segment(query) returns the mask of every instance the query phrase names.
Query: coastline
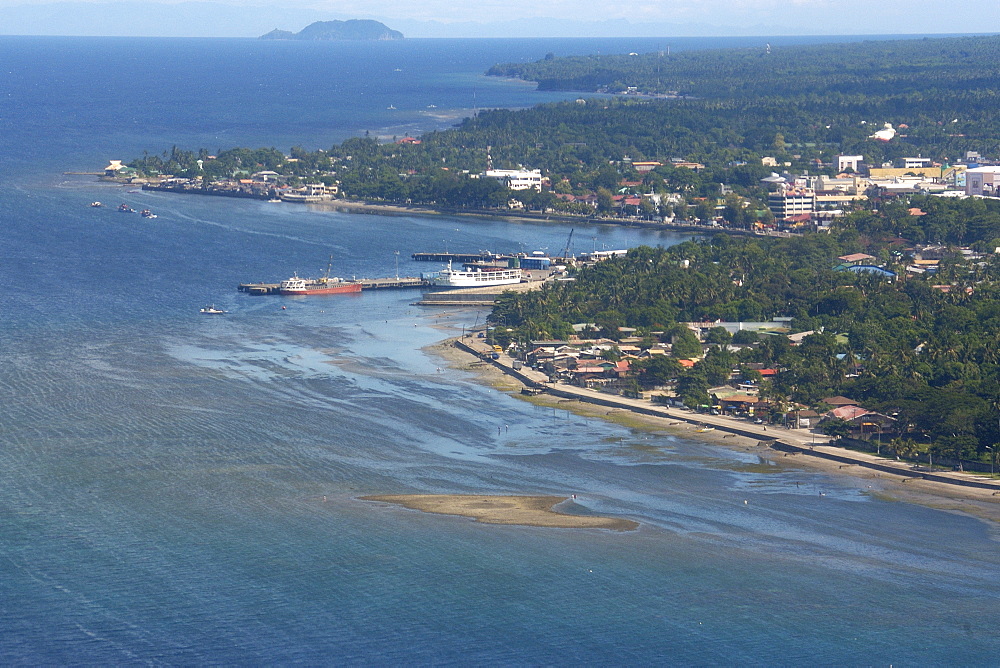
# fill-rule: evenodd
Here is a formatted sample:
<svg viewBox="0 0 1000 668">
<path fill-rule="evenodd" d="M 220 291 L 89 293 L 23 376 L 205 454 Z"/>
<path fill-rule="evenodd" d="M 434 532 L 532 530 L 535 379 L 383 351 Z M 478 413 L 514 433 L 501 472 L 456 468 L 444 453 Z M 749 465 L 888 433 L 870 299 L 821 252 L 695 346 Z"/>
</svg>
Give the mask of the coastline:
<svg viewBox="0 0 1000 668">
<path fill-rule="evenodd" d="M 910 465 L 829 445 L 805 446 L 784 451 L 776 436 L 783 437 L 788 433 L 753 434 L 745 423 L 733 420 L 735 431 L 727 431 L 725 426 L 706 432 L 696 432 L 696 423 L 705 421 L 702 415 L 676 413 L 667 417 L 629 410 L 625 405 L 612 407 L 544 393 L 529 397 L 520 393 L 523 383 L 491 362 L 483 361 L 455 345 L 457 339 L 451 338 L 428 347 L 427 351 L 445 360 L 451 367 L 473 372 L 481 382 L 535 404 L 567 410 L 584 417 L 607 420 L 629 428 L 654 432 L 752 453 L 782 468 L 817 471 L 836 476 L 866 494 L 889 500 L 913 503 L 950 512 L 959 512 L 1000 525 L 1000 481 L 995 481 L 995 489 L 963 486 L 952 481 L 953 476 L 969 474 L 941 473 L 942 481 L 926 479 Z M 837 456 L 836 460 L 828 458 L 828 453 Z"/>
<path fill-rule="evenodd" d="M 427 216 L 454 216 L 508 220 L 522 222 L 542 222 L 595 225 L 610 225 L 645 228 L 654 230 L 705 235 L 719 233 L 741 236 L 774 236 L 772 235 L 759 235 L 749 230 L 696 224 L 690 223 L 678 224 L 626 218 L 609 218 L 568 214 L 556 212 L 542 213 L 519 211 L 453 209 L 411 204 L 409 205 L 371 202 L 362 200 L 336 199 L 325 202 L 309 203 L 312 207 L 349 213 L 402 216 L 406 215 Z"/>
<path fill-rule="evenodd" d="M 332 199 L 318 202 L 284 202 L 302 204 L 320 209 L 349 213 L 391 216 L 438 216 L 498 219 L 521 222 L 540 222 L 566 224 L 609 225 L 632 227 L 699 235 L 708 235 L 720 233 L 736 236 L 756 236 L 779 237 L 796 236 L 790 232 L 769 232 L 761 234 L 751 230 L 722 226 L 705 225 L 689 222 L 677 223 L 631 218 L 602 217 L 550 211 L 546 213 L 526 211 L 481 209 L 449 208 L 415 204 L 402 204 L 350 199 Z M 142 189 L 147 190 L 180 194 L 248 199 L 267 200 L 263 196 L 237 191 L 166 188 L 154 183 L 142 183 Z M 126 182 L 110 177 L 101 176 L 100 180 L 117 183 L 123 186 L 135 186 L 137 182 Z M 96 173 L 76 172 L 64 172 L 64 174 L 76 174 L 97 175 Z"/>
</svg>

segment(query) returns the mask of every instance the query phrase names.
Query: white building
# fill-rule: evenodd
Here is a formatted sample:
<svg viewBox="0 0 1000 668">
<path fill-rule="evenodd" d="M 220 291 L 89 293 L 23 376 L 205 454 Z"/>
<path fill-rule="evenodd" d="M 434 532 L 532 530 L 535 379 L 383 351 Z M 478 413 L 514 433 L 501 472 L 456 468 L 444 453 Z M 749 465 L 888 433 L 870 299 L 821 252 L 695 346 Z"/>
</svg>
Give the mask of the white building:
<svg viewBox="0 0 1000 668">
<path fill-rule="evenodd" d="M 533 189 L 540 192 L 542 185 L 542 178 L 541 171 L 537 169 L 535 170 L 489 170 L 485 172 L 485 177 L 496 179 L 502 181 L 511 190 L 520 190 Z"/>
<path fill-rule="evenodd" d="M 788 187 L 769 194 L 768 201 L 768 207 L 775 217 L 780 220 L 803 214 L 811 214 L 815 211 L 816 199 L 815 193 L 811 188 Z"/>
<path fill-rule="evenodd" d="M 931 159 L 919 157 L 904 157 L 896 159 L 896 165 L 898 168 L 909 169 L 916 169 L 929 168 L 933 166 Z"/>
<path fill-rule="evenodd" d="M 125 168 L 122 160 L 110 160 L 109 164 L 104 170 L 106 176 L 113 176 L 117 175 L 117 172 Z"/>
<path fill-rule="evenodd" d="M 972 196 L 1000 196 L 1000 166 L 988 166 L 969 169 L 965 171 L 966 187 L 966 194 Z"/>
<path fill-rule="evenodd" d="M 856 173 L 860 171 L 859 165 L 861 165 L 864 161 L 864 157 L 860 155 L 836 155 L 837 167 L 837 172 L 840 173 L 844 172 L 849 168 Z"/>
<path fill-rule="evenodd" d="M 337 186 L 327 186 L 321 183 L 315 183 L 306 185 L 296 189 L 283 192 L 279 196 L 282 201 L 308 203 L 315 203 L 329 201 L 337 191 Z"/>
</svg>

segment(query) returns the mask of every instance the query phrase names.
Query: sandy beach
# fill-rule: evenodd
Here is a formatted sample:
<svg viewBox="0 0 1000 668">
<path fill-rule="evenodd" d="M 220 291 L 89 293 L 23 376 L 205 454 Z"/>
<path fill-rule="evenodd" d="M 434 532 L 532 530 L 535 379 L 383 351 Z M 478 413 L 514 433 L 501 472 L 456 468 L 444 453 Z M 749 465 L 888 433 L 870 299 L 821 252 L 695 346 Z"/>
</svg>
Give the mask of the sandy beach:
<svg viewBox="0 0 1000 668">
<path fill-rule="evenodd" d="M 389 503 L 424 512 L 472 518 L 481 523 L 556 528 L 593 529 L 607 529 L 621 531 L 634 530 L 639 526 L 637 522 L 625 519 L 591 516 L 570 515 L 556 511 L 554 507 L 570 499 L 566 497 L 554 496 L 524 496 L 408 494 L 404 495 L 380 495 L 359 497 L 363 500 Z"/>
<path fill-rule="evenodd" d="M 608 420 L 629 428 L 661 433 L 752 453 L 784 469 L 807 469 L 841 476 L 841 481 L 855 486 L 860 492 L 892 500 L 914 503 L 947 511 L 963 513 L 1000 524 L 1000 497 L 992 490 L 967 487 L 881 472 L 860 466 L 841 463 L 803 453 L 782 452 L 771 447 L 764 441 L 721 431 L 697 432 L 693 425 L 680 421 L 646 415 L 622 409 L 610 409 L 598 405 L 542 394 L 530 397 L 519 394 L 522 383 L 488 363 L 480 361 L 454 346 L 452 340 L 429 347 L 428 351 L 446 360 L 451 367 L 471 371 L 495 389 L 510 393 L 518 398 L 537 404 L 570 411 L 581 416 Z"/>
</svg>

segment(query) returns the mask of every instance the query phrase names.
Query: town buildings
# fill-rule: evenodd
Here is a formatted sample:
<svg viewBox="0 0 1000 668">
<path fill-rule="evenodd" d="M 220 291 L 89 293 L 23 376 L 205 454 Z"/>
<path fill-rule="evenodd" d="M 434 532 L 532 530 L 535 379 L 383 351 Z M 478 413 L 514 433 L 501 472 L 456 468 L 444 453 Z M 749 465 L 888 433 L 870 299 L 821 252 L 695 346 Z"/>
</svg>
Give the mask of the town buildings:
<svg viewBox="0 0 1000 668">
<path fill-rule="evenodd" d="M 970 196 L 997 196 L 1000 192 L 1000 166 L 983 166 L 966 170 L 965 177 L 965 193 Z"/>
<path fill-rule="evenodd" d="M 485 172 L 485 177 L 495 179 L 501 181 L 511 190 L 522 190 L 533 189 L 540 192 L 542 188 L 542 177 L 541 170 L 537 169 L 533 170 L 514 170 L 492 169 Z"/>
</svg>

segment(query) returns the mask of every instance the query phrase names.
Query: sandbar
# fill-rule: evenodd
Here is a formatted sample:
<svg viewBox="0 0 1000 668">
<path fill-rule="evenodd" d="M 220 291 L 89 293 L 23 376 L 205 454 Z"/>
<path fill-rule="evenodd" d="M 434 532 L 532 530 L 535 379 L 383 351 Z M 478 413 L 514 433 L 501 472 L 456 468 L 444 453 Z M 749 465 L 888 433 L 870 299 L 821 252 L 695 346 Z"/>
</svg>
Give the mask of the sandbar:
<svg viewBox="0 0 1000 668">
<path fill-rule="evenodd" d="M 607 529 L 622 531 L 635 530 L 640 524 L 627 519 L 563 514 L 554 510 L 554 506 L 566 501 L 568 497 L 552 496 L 512 496 L 490 495 L 426 494 L 407 494 L 403 495 L 377 495 L 360 497 L 361 500 L 391 503 L 415 510 L 432 513 L 470 517 L 481 523 L 554 528 Z"/>
</svg>

